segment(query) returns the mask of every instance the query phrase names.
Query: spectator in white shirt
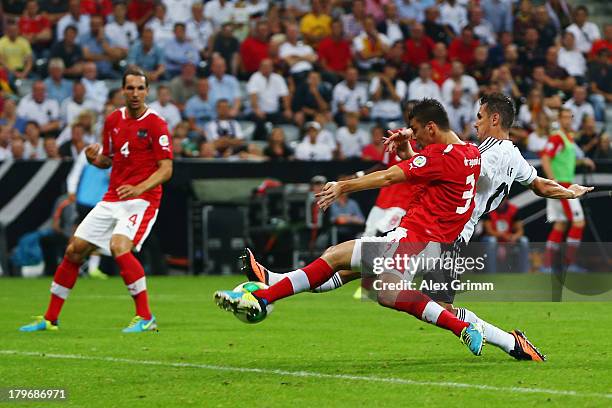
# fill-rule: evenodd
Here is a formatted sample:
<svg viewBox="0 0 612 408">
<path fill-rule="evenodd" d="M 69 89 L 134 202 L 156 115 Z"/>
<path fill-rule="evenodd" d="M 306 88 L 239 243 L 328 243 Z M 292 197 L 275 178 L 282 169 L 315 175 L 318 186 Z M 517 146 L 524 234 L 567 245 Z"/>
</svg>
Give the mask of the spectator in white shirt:
<svg viewBox="0 0 612 408">
<path fill-rule="evenodd" d="M 86 93 L 86 98 L 93 100 L 96 104 L 96 111 L 101 112 L 108 97 L 109 91 L 104 80 L 97 80 L 97 68 L 94 62 L 88 62 L 84 64 L 82 82 L 85 87 Z"/>
<path fill-rule="evenodd" d="M 451 100 L 445 103 L 444 105 L 448 115 L 450 127 L 462 140 L 466 140 L 469 138 L 471 131 L 472 123 L 474 119 L 473 112 L 473 101 L 467 102 L 463 99 L 464 93 L 463 88 L 459 85 L 455 85 L 451 92 Z"/>
<path fill-rule="evenodd" d="M 307 73 L 313 69 L 313 64 L 317 61 L 318 57 L 312 48 L 301 41 L 299 41 L 299 29 L 297 25 L 293 23 L 287 24 L 286 33 L 286 41 L 279 47 L 279 57 L 285 61 L 290 66 L 289 71 L 298 82 L 300 82 L 305 79 Z"/>
<path fill-rule="evenodd" d="M 456 0 L 446 0 L 440 7 L 440 23 L 444 25 L 448 25 L 452 28 L 456 35 L 460 34 L 462 29 L 468 24 L 468 19 L 467 12 L 464 6 L 460 5 Z"/>
<path fill-rule="evenodd" d="M 232 17 L 234 13 L 234 6 L 233 2 L 226 0 L 210 0 L 205 5 L 204 12 L 204 16 L 212 22 L 216 31 L 226 22 L 231 21 Z"/>
<path fill-rule="evenodd" d="M 251 76 L 247 84 L 247 92 L 249 96 L 251 112 L 250 119 L 256 122 L 256 128 L 254 134 L 254 139 L 259 140 L 265 140 L 267 135 L 265 124 L 267 121 L 276 124 L 292 119 L 291 103 L 288 88 L 284 78 L 278 74 L 274 73 L 272 60 L 268 59 L 264 59 L 260 65 L 260 69 Z M 279 102 L 280 99 L 282 102 L 282 108 Z"/>
<path fill-rule="evenodd" d="M 587 100 L 587 90 L 585 86 L 575 86 L 573 92 L 573 97 L 568 100 L 564 105 L 564 107 L 570 110 L 573 114 L 572 123 L 572 127 L 576 132 L 580 131 L 585 116 L 594 117 L 594 108 Z"/>
<path fill-rule="evenodd" d="M 441 92 L 443 100 L 447 104 L 451 102 L 454 89 L 457 85 L 462 89 L 463 95 L 463 101 L 471 106 L 477 98 L 479 93 L 479 88 L 477 82 L 472 76 L 465 74 L 464 64 L 457 60 L 452 62 L 451 69 L 451 77 L 446 80 L 442 85 Z"/>
<path fill-rule="evenodd" d="M 344 125 L 344 114 L 348 112 L 357 113 L 366 118 L 369 114 L 367 106 L 368 98 L 366 87 L 358 83 L 358 70 L 353 67 L 349 67 L 346 71 L 345 76 L 345 80 L 340 82 L 334 87 L 332 95 L 332 113 L 337 124 Z"/>
<path fill-rule="evenodd" d="M 42 134 L 57 134 L 60 128 L 59 103 L 55 100 L 51 99 L 46 96 L 46 88 L 43 81 L 37 80 L 32 86 L 32 93 L 22 98 L 17 108 L 17 115 L 27 121 L 35 121 L 39 126 Z"/>
<path fill-rule="evenodd" d="M 84 84 L 80 82 L 74 82 L 72 89 L 72 96 L 63 101 L 60 110 L 60 115 L 63 123 L 66 125 L 73 123 L 80 113 L 86 110 L 90 110 L 95 112 L 99 112 L 99 105 L 93 100 L 86 98 L 86 90 Z"/>
<path fill-rule="evenodd" d="M 202 59 L 208 59 L 207 50 L 209 47 L 209 42 L 214 32 L 214 28 L 211 22 L 205 18 L 203 13 L 204 7 L 201 2 L 197 2 L 192 5 L 191 10 L 192 15 L 186 24 L 186 32 L 188 38 L 196 48 L 200 51 L 200 55 Z"/>
<path fill-rule="evenodd" d="M 419 77 L 410 82 L 408 89 L 408 98 L 411 100 L 416 100 L 426 98 L 436 99 L 441 102 L 441 96 L 440 89 L 436 83 L 432 81 L 432 71 L 430 63 L 422 63 L 419 67 Z"/>
<path fill-rule="evenodd" d="M 166 16 L 166 6 L 162 3 L 158 3 L 155 7 L 154 17 L 147 22 L 145 26 L 153 30 L 155 40 L 157 45 L 164 47 L 166 43 L 174 38 L 174 23 Z"/>
<path fill-rule="evenodd" d="M 375 19 L 371 16 L 365 16 L 363 23 L 363 31 L 353 39 L 353 47 L 355 54 L 355 60 L 358 67 L 363 70 L 371 70 L 372 68 L 381 66 L 384 62 L 385 55 L 388 51 L 391 44 L 388 38 L 383 34 L 377 31 Z"/>
<path fill-rule="evenodd" d="M 576 48 L 576 44 L 574 34 L 567 30 L 563 35 L 562 40 L 562 46 L 558 52 L 558 64 L 567 71 L 569 75 L 577 78 L 578 79 L 585 76 L 587 68 L 586 61 L 583 54 Z"/>
<path fill-rule="evenodd" d="M 171 102 L 171 94 L 167 85 L 160 85 L 157 89 L 157 100 L 150 104 L 149 107 L 154 111 L 158 113 L 161 117 L 165 119 L 170 130 L 174 129 L 177 124 L 181 122 L 181 113 L 177 106 Z"/>
<path fill-rule="evenodd" d="M 339 151 L 339 159 L 361 158 L 363 148 L 370 143 L 370 136 L 366 131 L 358 127 L 359 121 L 359 114 L 355 112 L 348 112 L 344 114 L 346 125 L 338 129 L 336 133 L 336 140 Z"/>
<path fill-rule="evenodd" d="M 306 134 L 303 139 L 296 148 L 295 153 L 296 160 L 313 161 L 328 161 L 333 159 L 334 146 L 323 140 L 320 136 L 321 127 L 319 123 L 314 121 L 306 123 Z"/>
<path fill-rule="evenodd" d="M 400 120 L 402 116 L 401 102 L 405 99 L 407 88 L 406 83 L 402 80 L 397 78 L 397 66 L 387 63 L 384 68 L 382 73 L 374 77 L 370 84 L 369 90 L 373 104 L 371 114 L 371 118 L 376 121 L 386 122 Z"/>
<path fill-rule="evenodd" d="M 68 13 L 58 20 L 56 27 L 56 37 L 57 42 L 61 42 L 63 40 L 66 27 L 71 25 L 77 27 L 77 28 L 79 34 L 76 42 L 79 43 L 81 38 L 85 38 L 90 32 L 90 16 L 85 14 L 81 14 L 80 9 L 80 0 L 69 0 L 68 5 Z"/>
<path fill-rule="evenodd" d="M 230 117 L 230 112 L 231 108 L 228 100 L 224 99 L 219 99 L 216 104 L 217 117 L 215 121 L 210 121 L 205 128 L 207 142 L 213 142 L 220 156 L 226 157 L 236 153 L 240 150 L 247 146 L 244 141 L 244 134 L 240 125 L 236 120 Z"/>
<path fill-rule="evenodd" d="M 585 54 L 589 53 L 591 50 L 593 42 L 601 38 L 601 34 L 597 25 L 592 22 L 588 21 L 588 9 L 583 5 L 579 5 L 574 12 L 574 23 L 568 26 L 566 30 L 574 34 L 577 50 Z"/>
<path fill-rule="evenodd" d="M 25 138 L 24 153 L 24 159 L 45 159 L 46 157 L 43 140 L 40 136 L 40 131 L 39 127 L 37 123 L 32 121 L 27 123 L 24 134 Z"/>
<path fill-rule="evenodd" d="M 171 20 L 173 24 L 180 23 L 186 23 L 191 16 L 191 6 L 196 3 L 202 4 L 202 0 L 162 0 L 168 11 L 168 16 L 169 20 Z"/>
<path fill-rule="evenodd" d="M 111 45 L 118 47 L 124 50 L 126 54 L 131 45 L 138 39 L 138 32 L 136 24 L 126 19 L 127 8 L 125 3 L 121 2 L 118 2 L 113 5 L 112 21 L 110 21 L 105 25 L 104 30 L 105 34 L 109 38 Z"/>
<path fill-rule="evenodd" d="M 483 13 L 482 9 L 478 6 L 474 6 L 470 11 L 470 23 L 473 27 L 475 35 L 484 43 L 490 46 L 494 46 L 496 43 L 496 34 L 492 24 L 483 18 Z"/>
</svg>

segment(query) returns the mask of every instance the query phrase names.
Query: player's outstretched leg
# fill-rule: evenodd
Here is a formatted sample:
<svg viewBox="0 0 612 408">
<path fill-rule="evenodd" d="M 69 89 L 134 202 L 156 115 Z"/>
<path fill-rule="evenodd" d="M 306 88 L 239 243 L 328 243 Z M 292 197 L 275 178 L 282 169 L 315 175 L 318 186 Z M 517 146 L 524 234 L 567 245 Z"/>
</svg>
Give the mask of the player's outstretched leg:
<svg viewBox="0 0 612 408">
<path fill-rule="evenodd" d="M 243 253 L 240 258 L 242 262 L 241 270 L 247 277 L 249 281 L 256 281 L 261 282 L 267 285 L 272 285 L 283 279 L 286 275 L 283 273 L 277 273 L 271 271 L 257 261 L 253 253 L 249 248 L 245 248 Z M 311 291 L 321 293 L 331 291 L 336 289 L 351 281 L 359 278 L 361 274 L 348 270 L 335 272 L 331 278 L 316 288 Z"/>
<path fill-rule="evenodd" d="M 415 290 L 378 290 L 378 301 L 380 305 L 410 314 L 418 319 L 453 332 L 469 349 L 475 355 L 480 355 L 485 342 L 485 336 L 482 328 L 479 323 L 472 324 L 460 320 L 452 313 L 448 311 L 422 292 Z M 390 273 L 385 273 L 381 275 L 382 284 L 398 284 L 402 279 Z"/>
<path fill-rule="evenodd" d="M 77 279 L 80 267 L 87 255 L 95 249 L 95 246 L 77 237 L 72 237 L 67 247 L 63 260 L 57 267 L 50 290 L 51 296 L 47 310 L 43 316 L 35 316 L 32 323 L 22 326 L 19 330 L 25 332 L 29 332 L 58 329 L 58 320 L 62 307 Z"/>
<path fill-rule="evenodd" d="M 150 331 L 157 331 L 157 326 L 156 319 L 151 313 L 148 302 L 146 279 L 143 268 L 141 264 L 131 251 L 133 246 L 132 241 L 124 235 L 113 235 L 111 239 L 111 251 L 120 269 L 120 274 L 123 279 L 126 286 L 135 303 L 136 314 L 130 323 L 123 331 L 125 333 L 134 333 Z"/>
<path fill-rule="evenodd" d="M 353 250 L 355 241 L 347 241 L 331 247 L 326 250 L 321 257 L 304 267 L 284 274 L 282 279 L 268 288 L 247 293 L 228 291 L 216 291 L 214 297 L 215 301 L 219 307 L 225 310 L 248 310 L 254 313 L 261 313 L 267 310 L 265 306 L 278 300 L 302 292 L 312 290 L 331 278 L 335 271 L 346 269 L 350 269 Z"/>
<path fill-rule="evenodd" d="M 546 360 L 545 356 L 530 342 L 522 332 L 518 330 L 514 330 L 509 333 L 483 320 L 470 310 L 463 308 L 455 308 L 454 311 L 459 319 L 468 323 L 479 324 L 483 327 L 484 332 L 487 342 L 499 348 L 517 360 L 529 360 L 542 362 Z"/>
</svg>

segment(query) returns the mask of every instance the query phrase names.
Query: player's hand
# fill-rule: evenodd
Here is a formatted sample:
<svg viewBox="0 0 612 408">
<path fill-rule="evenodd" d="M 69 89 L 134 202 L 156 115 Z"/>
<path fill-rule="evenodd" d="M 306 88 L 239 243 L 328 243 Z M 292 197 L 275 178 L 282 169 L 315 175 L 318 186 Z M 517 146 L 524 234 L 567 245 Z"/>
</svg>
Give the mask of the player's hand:
<svg viewBox="0 0 612 408">
<path fill-rule="evenodd" d="M 97 143 L 95 143 L 86 147 L 85 152 L 87 160 L 91 165 L 95 161 L 98 156 L 100 151 L 101 145 Z"/>
<path fill-rule="evenodd" d="M 587 157 L 583 159 L 583 165 L 587 167 L 590 171 L 594 171 L 596 167 L 596 166 L 593 160 Z"/>
<path fill-rule="evenodd" d="M 116 191 L 118 195 L 121 200 L 125 199 L 134 198 L 139 196 L 144 192 L 141 189 L 136 186 L 128 185 L 122 185 L 116 189 Z"/>
<path fill-rule="evenodd" d="M 383 142 L 385 147 L 387 151 L 391 152 L 395 152 L 401 148 L 402 148 L 404 144 L 408 144 L 407 141 L 414 138 L 414 133 L 411 128 L 400 128 L 402 129 L 390 130 L 387 131 L 388 135 Z"/>
<path fill-rule="evenodd" d="M 575 184 L 573 184 L 568 187 L 569 191 L 570 189 L 574 194 L 574 198 L 578 198 L 583 196 L 594 189 L 594 187 L 586 187 L 581 185 Z"/>
<path fill-rule="evenodd" d="M 317 199 L 317 203 L 320 209 L 324 211 L 335 201 L 341 196 L 341 190 L 340 185 L 336 182 L 329 182 L 324 186 L 323 190 L 315 195 Z"/>
</svg>

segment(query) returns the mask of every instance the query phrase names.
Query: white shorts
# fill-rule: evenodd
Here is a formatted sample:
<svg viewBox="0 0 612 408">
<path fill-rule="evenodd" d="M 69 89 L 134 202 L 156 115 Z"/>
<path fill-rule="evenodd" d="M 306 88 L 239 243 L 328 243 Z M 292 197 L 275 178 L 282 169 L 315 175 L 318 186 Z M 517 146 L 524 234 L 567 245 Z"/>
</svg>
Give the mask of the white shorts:
<svg viewBox="0 0 612 408">
<path fill-rule="evenodd" d="M 580 201 L 577 199 L 547 199 L 547 221 L 552 222 L 563 221 L 565 222 L 584 221 L 584 213 Z"/>
<path fill-rule="evenodd" d="M 92 209 L 76 229 L 75 236 L 95 245 L 106 255 L 111 255 L 110 244 L 112 235 L 123 235 L 129 238 L 133 243 L 136 251 L 140 250 L 155 222 L 159 210 L 144 199 L 134 199 L 132 200 L 113 202 L 101 201 Z"/>
<path fill-rule="evenodd" d="M 356 240 L 354 246 L 351 258 L 351 270 L 357 272 L 361 272 L 364 253 L 363 243 L 380 243 L 375 246 L 367 246 L 367 251 L 374 250 L 376 253 L 365 253 L 365 259 L 369 261 L 376 257 L 381 258 L 393 258 L 398 252 L 398 248 L 402 242 L 407 246 L 400 249 L 401 254 L 407 254 L 411 256 L 422 256 L 426 258 L 432 258 L 440 257 L 441 253 L 441 245 L 435 242 L 421 243 L 412 242 L 407 230 L 401 227 L 398 227 L 385 236 L 379 237 L 362 237 Z M 418 268 L 411 271 L 405 270 L 398 271 L 394 270 L 386 271 L 396 274 L 403 279 L 411 282 L 415 274 L 426 272 L 426 265 L 422 264 Z M 415 244 L 420 249 L 414 250 L 410 249 L 409 253 L 405 251 L 411 243 Z"/>
<path fill-rule="evenodd" d="M 375 206 L 374 205 L 368 215 L 365 226 L 364 236 L 375 236 L 379 233 L 385 233 L 398 227 L 402 218 L 406 212 L 404 209 L 397 207 L 393 207 L 385 209 Z"/>
</svg>

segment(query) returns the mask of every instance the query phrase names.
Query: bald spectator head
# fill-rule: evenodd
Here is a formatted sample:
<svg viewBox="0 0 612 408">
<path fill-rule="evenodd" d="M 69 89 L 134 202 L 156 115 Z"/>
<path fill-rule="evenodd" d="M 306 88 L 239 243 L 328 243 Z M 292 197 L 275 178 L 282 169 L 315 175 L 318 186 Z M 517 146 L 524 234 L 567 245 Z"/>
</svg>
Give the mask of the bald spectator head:
<svg viewBox="0 0 612 408">
<path fill-rule="evenodd" d="M 36 80 L 32 86 L 32 96 L 35 102 L 40 104 L 44 102 L 46 95 L 46 87 L 43 81 L 40 80 Z"/>
<path fill-rule="evenodd" d="M 15 138 L 13 138 L 11 142 L 11 151 L 13 159 L 17 160 L 21 160 L 24 159 L 25 147 L 23 139 L 19 137 Z"/>
<path fill-rule="evenodd" d="M 194 2 L 194 3 L 191 8 L 192 17 L 195 21 L 199 22 L 203 20 L 204 18 L 203 13 L 204 7 L 202 2 Z"/>
<path fill-rule="evenodd" d="M 86 62 L 83 66 L 83 77 L 88 80 L 92 81 L 97 79 L 97 68 L 94 62 Z"/>
<path fill-rule="evenodd" d="M 49 63 L 48 67 L 49 75 L 52 79 L 56 81 L 60 81 L 62 79 L 65 67 L 63 60 L 60 58 L 52 58 L 49 62 Z"/>
<path fill-rule="evenodd" d="M 208 79 L 206 78 L 199 78 L 197 82 L 197 93 L 200 98 L 206 100 L 208 99 L 209 86 Z"/>
<path fill-rule="evenodd" d="M 213 56 L 212 62 L 211 65 L 211 71 L 213 75 L 219 79 L 221 79 L 226 73 L 227 69 L 225 60 L 223 57 L 216 55 L 218 56 Z"/>
<path fill-rule="evenodd" d="M 428 63 L 421 63 L 419 67 L 419 76 L 422 81 L 426 82 L 431 80 L 432 72 L 431 65 Z"/>
<path fill-rule="evenodd" d="M 267 58 L 266 58 L 261 61 L 259 71 L 264 77 L 269 77 L 271 74 L 273 70 L 273 63 L 271 59 Z"/>
</svg>

